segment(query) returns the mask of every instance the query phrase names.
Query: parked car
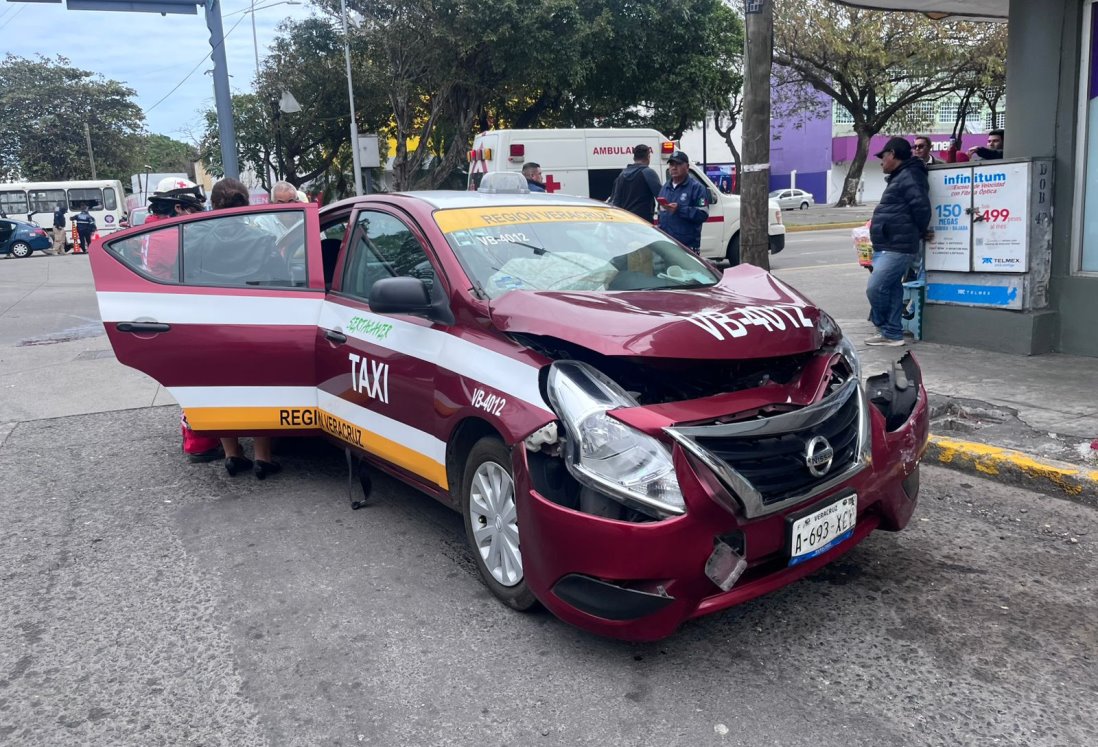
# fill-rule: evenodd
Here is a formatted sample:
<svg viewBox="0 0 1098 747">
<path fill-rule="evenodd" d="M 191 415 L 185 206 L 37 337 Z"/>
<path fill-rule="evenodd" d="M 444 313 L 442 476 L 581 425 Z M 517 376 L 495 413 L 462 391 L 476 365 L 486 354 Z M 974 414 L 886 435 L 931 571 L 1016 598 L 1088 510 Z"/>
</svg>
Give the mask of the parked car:
<svg viewBox="0 0 1098 747">
<path fill-rule="evenodd" d="M 18 258 L 28 257 L 35 251 L 49 251 L 52 246 L 52 240 L 43 229 L 33 223 L 5 218 L 0 220 L 0 254 L 10 254 Z"/>
<path fill-rule="evenodd" d="M 908 523 L 918 498 L 920 461 L 927 441 L 928 408 L 919 368 L 910 353 L 864 384 L 856 350 L 830 315 L 759 267 L 744 264 L 721 272 L 630 213 L 586 199 L 546 194 L 491 194 L 455 191 L 383 194 L 352 198 L 320 209 L 311 204 L 251 206 L 153 222 L 92 244 L 91 260 L 101 317 L 117 358 L 168 387 L 196 431 L 217 435 L 321 435 L 461 513 L 472 556 L 486 586 L 506 605 L 524 611 L 539 602 L 568 623 L 605 635 L 640 641 L 668 636 L 686 619 L 726 609 L 800 579 L 842 555 L 877 529 L 900 530 Z M 280 238 L 255 239 L 272 218 L 289 228 Z M 156 252 L 160 271 L 143 264 Z"/>
<path fill-rule="evenodd" d="M 803 210 L 815 204 L 813 195 L 809 192 L 798 189 L 784 189 L 772 191 L 769 195 L 770 198 L 776 200 L 782 209 L 798 209 Z"/>
</svg>

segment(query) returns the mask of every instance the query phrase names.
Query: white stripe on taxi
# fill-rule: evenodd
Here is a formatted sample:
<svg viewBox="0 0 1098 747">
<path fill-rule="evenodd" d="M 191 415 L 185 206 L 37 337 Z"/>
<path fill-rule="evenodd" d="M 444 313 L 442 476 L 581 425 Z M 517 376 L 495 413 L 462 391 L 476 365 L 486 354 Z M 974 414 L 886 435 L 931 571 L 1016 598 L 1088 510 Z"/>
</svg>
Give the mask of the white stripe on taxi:
<svg viewBox="0 0 1098 747">
<path fill-rule="evenodd" d="M 539 383 L 539 368 L 447 333 L 389 316 L 374 314 L 330 301 L 324 301 L 319 323 L 322 328 L 339 331 L 360 341 L 425 361 L 503 393 L 512 398 L 545 410 L 548 417 L 551 411 L 541 394 Z"/>
<path fill-rule="evenodd" d="M 278 288 L 279 296 L 254 296 L 207 294 L 116 292 L 106 291 L 97 293 L 101 319 L 106 323 L 126 321 L 149 321 L 164 323 L 207 325 L 316 326 L 323 300 L 314 292 L 311 297 L 289 295 L 290 289 Z M 155 318 L 150 318 L 150 311 L 155 311 Z"/>
<path fill-rule="evenodd" d="M 317 405 L 317 388 L 310 386 L 220 386 L 197 387 L 176 386 L 167 388 L 182 408 L 211 407 L 313 407 Z"/>
</svg>

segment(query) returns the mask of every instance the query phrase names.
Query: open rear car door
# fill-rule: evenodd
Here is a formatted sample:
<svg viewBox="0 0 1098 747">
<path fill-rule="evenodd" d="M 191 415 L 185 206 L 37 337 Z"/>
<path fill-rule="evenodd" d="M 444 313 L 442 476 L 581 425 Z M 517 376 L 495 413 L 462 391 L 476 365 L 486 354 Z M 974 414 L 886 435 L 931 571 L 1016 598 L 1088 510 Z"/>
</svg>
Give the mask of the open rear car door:
<svg viewBox="0 0 1098 747">
<path fill-rule="evenodd" d="M 167 388 L 184 410 L 194 431 L 223 435 L 314 431 L 316 401 L 315 338 L 325 290 L 320 247 L 317 206 L 309 204 L 281 204 L 232 209 L 146 223 L 93 243 L 90 257 L 101 317 L 119 362 L 140 370 Z"/>
</svg>

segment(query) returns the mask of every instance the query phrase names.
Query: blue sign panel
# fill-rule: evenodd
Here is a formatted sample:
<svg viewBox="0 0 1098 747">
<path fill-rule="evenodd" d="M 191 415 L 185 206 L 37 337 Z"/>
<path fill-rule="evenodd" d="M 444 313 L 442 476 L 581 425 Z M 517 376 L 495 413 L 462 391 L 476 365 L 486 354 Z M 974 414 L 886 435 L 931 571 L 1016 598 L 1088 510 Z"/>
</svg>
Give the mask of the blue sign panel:
<svg viewBox="0 0 1098 747">
<path fill-rule="evenodd" d="M 955 303 L 959 304 L 1004 307 L 1016 306 L 1019 292 L 1018 287 L 963 284 L 930 283 L 927 288 L 927 301 L 941 303 Z"/>
</svg>

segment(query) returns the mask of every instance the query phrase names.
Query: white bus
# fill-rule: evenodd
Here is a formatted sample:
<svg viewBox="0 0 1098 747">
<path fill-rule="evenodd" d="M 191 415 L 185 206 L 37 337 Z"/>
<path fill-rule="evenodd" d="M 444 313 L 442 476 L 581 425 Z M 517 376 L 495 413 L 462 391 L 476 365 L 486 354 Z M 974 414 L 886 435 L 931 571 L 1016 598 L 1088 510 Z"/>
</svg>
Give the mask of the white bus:
<svg viewBox="0 0 1098 747">
<path fill-rule="evenodd" d="M 83 180 L 78 181 L 26 182 L 0 183 L 0 215 L 8 218 L 33 222 L 49 232 L 53 226 L 53 212 L 59 203 L 64 203 L 66 211 L 66 229 L 67 243 L 71 243 L 71 220 L 85 205 L 96 222 L 98 232 L 103 235 L 119 229 L 125 215 L 124 194 L 120 180 Z"/>
</svg>

